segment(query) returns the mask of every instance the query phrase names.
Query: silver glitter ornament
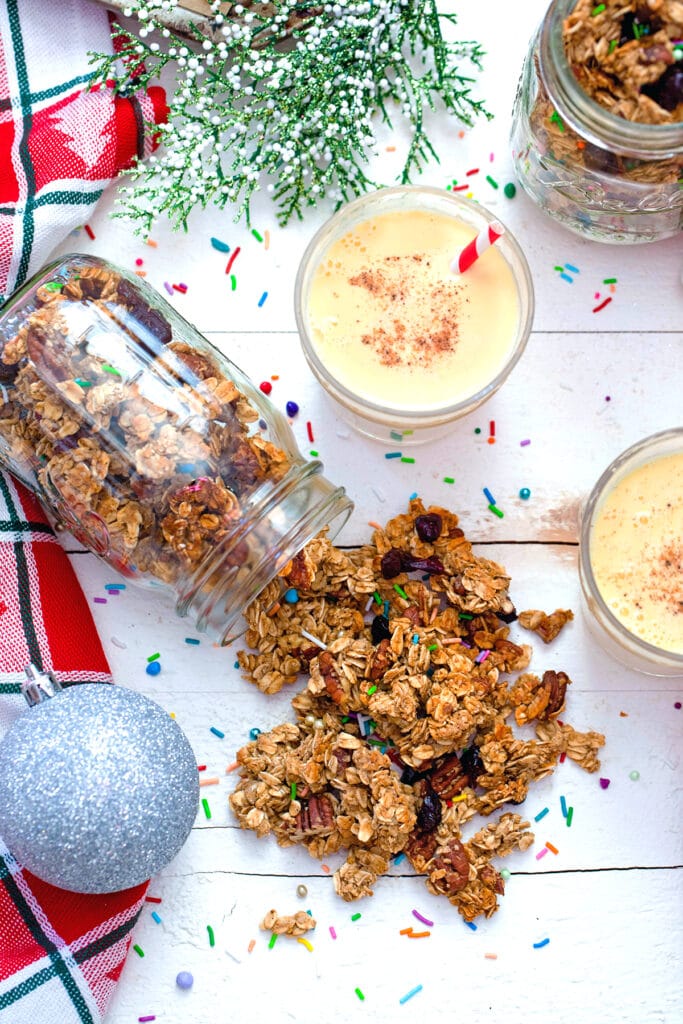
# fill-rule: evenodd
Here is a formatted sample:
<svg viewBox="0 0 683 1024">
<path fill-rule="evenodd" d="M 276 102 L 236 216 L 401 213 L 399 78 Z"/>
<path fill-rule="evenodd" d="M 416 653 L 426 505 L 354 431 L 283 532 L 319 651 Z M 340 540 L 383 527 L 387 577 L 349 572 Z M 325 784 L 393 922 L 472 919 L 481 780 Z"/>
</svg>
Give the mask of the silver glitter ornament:
<svg viewBox="0 0 683 1024">
<path fill-rule="evenodd" d="M 17 860 L 42 880 L 78 893 L 107 893 L 125 889 L 144 881 L 168 864 L 182 847 L 194 823 L 199 799 L 198 773 L 192 748 L 177 723 L 157 704 L 135 691 L 111 684 L 84 683 L 62 690 L 48 677 L 29 668 L 25 695 L 32 708 L 14 722 L 0 745 L 0 833 Z"/>
</svg>

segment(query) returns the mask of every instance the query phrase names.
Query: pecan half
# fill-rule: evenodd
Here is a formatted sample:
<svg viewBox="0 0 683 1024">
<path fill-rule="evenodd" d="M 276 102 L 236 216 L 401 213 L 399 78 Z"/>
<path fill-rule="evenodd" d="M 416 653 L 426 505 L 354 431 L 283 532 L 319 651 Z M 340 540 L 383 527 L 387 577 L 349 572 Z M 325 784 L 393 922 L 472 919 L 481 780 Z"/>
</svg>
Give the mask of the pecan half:
<svg viewBox="0 0 683 1024">
<path fill-rule="evenodd" d="M 432 860 L 429 879 L 435 890 L 448 896 L 452 895 L 460 891 L 467 885 L 469 878 L 470 865 L 465 847 L 459 839 L 453 837 L 446 846 L 441 847 Z"/>
<path fill-rule="evenodd" d="M 324 681 L 326 690 L 329 696 L 338 706 L 344 702 L 346 695 L 336 670 L 332 656 L 327 651 L 323 651 L 320 655 L 318 659 L 319 668 Z"/>
<path fill-rule="evenodd" d="M 469 779 L 461 764 L 459 757 L 455 754 L 444 759 L 430 776 L 432 788 L 442 799 L 449 800 L 460 793 L 469 785 Z"/>
<path fill-rule="evenodd" d="M 334 808 L 331 798 L 325 794 L 319 794 L 311 797 L 302 807 L 295 819 L 295 832 L 297 836 L 303 838 L 326 834 L 330 834 L 334 828 Z"/>
<path fill-rule="evenodd" d="M 390 641 L 383 638 L 370 655 L 367 671 L 368 678 L 373 681 L 381 679 L 391 664 L 391 654 Z"/>
<path fill-rule="evenodd" d="M 541 720 L 546 720 L 557 715 L 563 710 L 565 702 L 566 688 L 571 682 L 566 673 L 549 670 L 543 673 L 542 684 L 548 693 L 548 702 L 542 713 L 537 716 Z"/>
<path fill-rule="evenodd" d="M 413 833 L 406 844 L 405 851 L 407 858 L 415 870 L 419 872 L 425 871 L 435 852 L 437 847 L 437 839 L 435 833 L 430 832 L 426 833 Z"/>
</svg>

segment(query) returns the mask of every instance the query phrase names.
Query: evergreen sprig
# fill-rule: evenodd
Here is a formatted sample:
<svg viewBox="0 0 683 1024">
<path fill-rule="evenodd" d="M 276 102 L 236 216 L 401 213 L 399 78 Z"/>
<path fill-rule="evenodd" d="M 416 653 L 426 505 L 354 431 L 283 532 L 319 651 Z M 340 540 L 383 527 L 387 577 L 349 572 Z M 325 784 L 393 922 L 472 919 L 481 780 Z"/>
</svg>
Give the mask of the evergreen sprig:
<svg viewBox="0 0 683 1024">
<path fill-rule="evenodd" d="M 158 152 L 128 171 L 131 183 L 119 190 L 120 214 L 135 221 L 141 233 L 148 233 L 157 216 L 164 212 L 175 226 L 185 226 L 192 208 L 216 204 L 220 209 L 230 205 L 249 220 L 250 199 L 264 183 L 276 203 L 278 220 L 284 224 L 325 197 L 339 204 L 377 185 L 367 177 L 368 160 L 376 145 L 373 114 L 391 127 L 395 115 L 407 120 L 412 136 L 400 178 L 406 184 L 436 153 L 426 134 L 423 115 L 438 104 L 468 126 L 477 115 L 491 116 L 470 93 L 474 80 L 460 68 L 479 69 L 483 53 L 478 43 L 445 41 L 441 23 L 455 24 L 455 15 L 440 13 L 435 0 L 340 0 L 315 7 L 285 0 L 267 5 L 236 5 L 227 18 L 219 14 L 219 1 L 210 3 L 218 41 L 207 39 L 195 26 L 196 44 L 173 33 L 159 18 L 177 6 L 176 0 L 132 0 L 125 14 L 140 19 L 138 35 L 117 25 L 117 55 L 94 54 L 95 83 L 110 82 L 118 92 L 147 86 L 167 67 L 175 68 L 175 88 L 169 98 L 169 122 L 157 128 L 162 144 Z"/>
</svg>

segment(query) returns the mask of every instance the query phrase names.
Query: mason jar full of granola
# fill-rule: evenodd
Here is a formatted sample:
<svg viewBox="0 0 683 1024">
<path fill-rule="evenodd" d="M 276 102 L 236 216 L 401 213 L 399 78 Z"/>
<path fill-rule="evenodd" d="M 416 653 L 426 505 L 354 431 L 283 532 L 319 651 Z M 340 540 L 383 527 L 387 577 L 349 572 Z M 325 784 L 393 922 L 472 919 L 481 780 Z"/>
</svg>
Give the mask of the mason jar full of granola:
<svg viewBox="0 0 683 1024">
<path fill-rule="evenodd" d="M 582 236 L 611 243 L 643 243 L 670 237 L 683 229 L 683 4 L 678 0 L 611 0 L 598 4 L 593 0 L 553 0 L 530 46 L 515 98 L 511 138 L 514 164 L 523 188 L 550 216 Z"/>
<path fill-rule="evenodd" d="M 353 508 L 343 489 L 323 478 L 319 461 L 304 461 L 286 419 L 235 365 L 214 348 L 143 280 L 96 257 L 75 254 L 51 263 L 8 301 L 0 316 L 0 463 L 36 492 L 57 520 L 128 580 L 165 589 L 174 598 L 178 613 L 226 644 L 242 630 L 242 611 L 317 532 L 328 526 L 333 537 Z"/>
</svg>

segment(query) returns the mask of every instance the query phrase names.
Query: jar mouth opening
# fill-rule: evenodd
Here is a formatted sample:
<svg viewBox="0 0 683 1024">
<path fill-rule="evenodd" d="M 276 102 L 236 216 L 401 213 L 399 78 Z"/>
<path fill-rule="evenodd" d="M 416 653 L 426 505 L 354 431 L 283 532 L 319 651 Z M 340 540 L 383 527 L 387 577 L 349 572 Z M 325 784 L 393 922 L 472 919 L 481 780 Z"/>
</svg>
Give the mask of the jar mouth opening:
<svg viewBox="0 0 683 1024">
<path fill-rule="evenodd" d="M 613 635 L 618 636 L 654 663 L 663 658 L 672 665 L 678 666 L 683 675 L 683 653 L 669 650 L 651 643 L 632 630 L 616 616 L 606 602 L 596 580 L 593 570 L 591 554 L 591 537 L 595 516 L 601 503 L 626 475 L 645 462 L 683 451 L 683 428 L 673 428 L 649 436 L 633 445 L 615 458 L 603 472 L 588 495 L 582 511 L 579 544 L 579 557 L 580 579 L 584 594 L 589 604 L 593 604 L 604 627 Z"/>
<path fill-rule="evenodd" d="M 574 8 L 576 0 L 554 0 L 541 25 L 538 50 L 540 75 L 550 98 L 564 121 L 585 140 L 601 148 L 632 158 L 660 160 L 683 155 L 683 121 L 667 124 L 652 124 L 629 121 L 612 113 L 586 94 L 568 63 L 563 40 L 563 20 Z"/>
</svg>

